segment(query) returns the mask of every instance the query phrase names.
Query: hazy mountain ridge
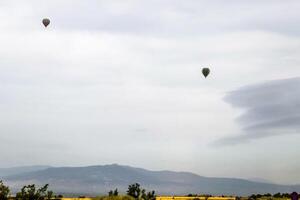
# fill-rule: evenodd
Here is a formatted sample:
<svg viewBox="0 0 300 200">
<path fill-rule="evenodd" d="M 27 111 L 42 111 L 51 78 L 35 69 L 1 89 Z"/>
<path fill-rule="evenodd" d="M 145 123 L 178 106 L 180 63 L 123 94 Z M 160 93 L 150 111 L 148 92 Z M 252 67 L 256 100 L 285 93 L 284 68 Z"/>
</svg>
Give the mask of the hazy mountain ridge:
<svg viewBox="0 0 300 200">
<path fill-rule="evenodd" d="M 33 166 L 22 166 L 18 167 L 4 168 L 0 168 L 0 177 L 3 177 L 13 175 L 25 173 L 29 172 L 33 172 L 46 169 L 49 168 L 51 168 L 51 166 L 45 165 L 37 165 Z"/>
<path fill-rule="evenodd" d="M 248 178 L 247 180 L 255 182 L 266 183 L 274 184 L 272 183 L 275 183 L 271 181 L 266 179 L 254 177 L 255 178 Z"/>
<path fill-rule="evenodd" d="M 187 172 L 159 171 L 153 171 L 114 164 L 110 165 L 81 167 L 52 167 L 0 177 L 15 191 L 24 185 L 33 183 L 38 184 L 44 184 L 49 183 L 51 188 L 57 193 L 78 193 L 95 195 L 96 194 L 106 194 L 110 189 L 118 188 L 121 192 L 125 192 L 128 185 L 137 182 L 147 189 L 154 189 L 159 194 L 173 194 L 203 193 L 219 195 L 223 194 L 232 195 L 246 195 L 254 193 L 268 193 L 285 192 L 300 191 L 300 186 L 289 186 L 266 183 L 256 182 L 242 179 L 230 178 L 224 178 L 204 177 L 193 173 Z"/>
</svg>

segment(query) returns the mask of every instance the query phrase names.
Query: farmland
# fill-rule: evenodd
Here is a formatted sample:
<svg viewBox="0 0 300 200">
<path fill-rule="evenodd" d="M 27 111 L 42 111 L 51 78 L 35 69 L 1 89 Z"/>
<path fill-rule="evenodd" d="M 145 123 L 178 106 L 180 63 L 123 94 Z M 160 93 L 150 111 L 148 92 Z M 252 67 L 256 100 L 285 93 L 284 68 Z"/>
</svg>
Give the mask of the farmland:
<svg viewBox="0 0 300 200">
<path fill-rule="evenodd" d="M 234 200 L 237 198 L 233 197 L 221 197 L 217 196 L 213 197 L 197 197 L 179 196 L 158 196 L 154 199 L 157 200 Z M 98 197 L 90 197 L 78 198 L 80 197 L 74 198 L 61 198 L 61 200 L 129 200 L 134 199 L 128 196 L 123 196 L 111 197 L 105 196 L 102 196 Z"/>
<path fill-rule="evenodd" d="M 194 197 L 186 196 L 158 196 L 154 199 L 157 200 L 236 200 L 237 198 L 238 197 L 228 196 L 223 197 L 221 196 L 214 196 L 210 197 L 200 196 L 192 196 Z M 92 197 L 88 197 L 78 198 L 80 197 L 72 198 L 68 198 L 66 197 L 60 199 L 62 200 L 133 200 L 133 198 L 129 196 L 123 195 L 125 196 L 119 195 L 121 196 L 113 197 L 106 196 Z M 260 198 L 255 199 L 258 200 L 290 200 L 290 198 L 284 198 L 266 197 L 262 197 Z M 242 197 L 239 199 L 243 200 L 247 200 L 252 198 L 246 197 Z"/>
<path fill-rule="evenodd" d="M 211 197 L 200 196 L 195 197 L 181 196 L 160 196 L 156 197 L 156 200 L 234 200 L 237 198 L 233 197 L 221 197 L 217 196 Z"/>
</svg>

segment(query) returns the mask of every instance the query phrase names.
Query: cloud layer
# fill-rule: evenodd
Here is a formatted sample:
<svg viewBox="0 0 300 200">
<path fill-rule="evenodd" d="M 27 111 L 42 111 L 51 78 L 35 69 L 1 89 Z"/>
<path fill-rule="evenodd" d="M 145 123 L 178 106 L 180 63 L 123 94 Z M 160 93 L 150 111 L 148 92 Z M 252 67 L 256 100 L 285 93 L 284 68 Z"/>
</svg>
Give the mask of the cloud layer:
<svg viewBox="0 0 300 200">
<path fill-rule="evenodd" d="M 295 78 L 279 80 L 276 80 L 254 85 L 246 86 L 230 93 L 225 97 L 225 101 L 236 107 L 243 109 L 244 113 L 237 119 L 243 128 L 244 133 L 237 136 L 223 139 L 223 142 L 232 143 L 236 143 L 243 142 L 248 140 L 277 135 L 300 134 L 300 92 L 299 88 L 300 82 L 300 77 Z"/>
</svg>

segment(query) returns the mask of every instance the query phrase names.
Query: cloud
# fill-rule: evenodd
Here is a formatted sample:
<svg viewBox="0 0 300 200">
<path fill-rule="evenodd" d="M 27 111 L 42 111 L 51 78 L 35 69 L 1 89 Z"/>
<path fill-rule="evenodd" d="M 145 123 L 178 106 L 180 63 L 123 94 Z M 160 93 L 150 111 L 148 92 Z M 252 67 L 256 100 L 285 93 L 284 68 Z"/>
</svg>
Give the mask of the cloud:
<svg viewBox="0 0 300 200">
<path fill-rule="evenodd" d="M 47 3 L 35 0 L 29 2 L 9 1 L 5 0 L 0 6 L 0 17 L 4 19 L 12 17 L 11 12 L 17 19 L 4 20 L 0 25 L 1 28 L 10 28 L 31 29 L 34 27 L 39 28 L 39 26 L 34 26 L 45 16 L 49 17 L 53 22 L 50 27 L 54 27 L 61 30 L 78 30 L 99 31 L 128 34 L 138 34 L 147 35 L 153 37 L 189 37 L 196 34 L 209 34 L 222 32 L 239 31 L 267 31 L 284 34 L 295 35 L 300 33 L 300 28 L 294 24 L 299 24 L 298 12 L 300 5 L 299 1 L 273 1 L 271 5 L 268 1 L 249 1 L 245 2 L 235 0 L 210 2 L 212 1 L 199 1 L 195 0 L 184 2 L 178 0 L 154 1 L 144 1 L 132 0 L 124 2 L 119 0 L 107 2 L 108 1 L 90 0 L 86 1 L 74 0 L 67 0 L 63 1 L 55 0 Z"/>
<path fill-rule="evenodd" d="M 246 86 L 230 93 L 225 97 L 225 101 L 238 108 L 244 109 L 244 112 L 237 120 L 242 127 L 244 132 L 240 135 L 224 138 L 218 142 L 225 144 L 233 144 L 266 137 L 271 137 L 275 135 L 283 135 L 296 134 L 300 132 L 300 92 L 299 88 L 300 82 L 300 77 L 269 81 L 261 84 Z"/>
</svg>

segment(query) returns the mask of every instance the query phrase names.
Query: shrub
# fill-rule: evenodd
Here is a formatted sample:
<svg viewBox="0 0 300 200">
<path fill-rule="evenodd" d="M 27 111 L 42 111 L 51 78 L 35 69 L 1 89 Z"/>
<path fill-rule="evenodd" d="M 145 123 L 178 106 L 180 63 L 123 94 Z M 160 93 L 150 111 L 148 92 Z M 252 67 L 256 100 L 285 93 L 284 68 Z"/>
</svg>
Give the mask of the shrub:
<svg viewBox="0 0 300 200">
<path fill-rule="evenodd" d="M 4 185 L 2 180 L 0 180 L 0 200 L 7 200 L 8 198 L 9 193 L 10 191 L 8 186 Z"/>
<path fill-rule="evenodd" d="M 53 192 L 52 191 L 48 191 L 48 184 L 47 184 L 42 187 L 38 189 L 37 190 L 35 184 L 33 184 L 31 185 L 23 186 L 23 187 L 20 192 L 19 191 L 16 195 L 16 200 L 43 200 L 47 198 L 52 198 L 53 194 Z"/>
</svg>

